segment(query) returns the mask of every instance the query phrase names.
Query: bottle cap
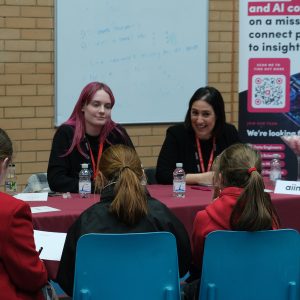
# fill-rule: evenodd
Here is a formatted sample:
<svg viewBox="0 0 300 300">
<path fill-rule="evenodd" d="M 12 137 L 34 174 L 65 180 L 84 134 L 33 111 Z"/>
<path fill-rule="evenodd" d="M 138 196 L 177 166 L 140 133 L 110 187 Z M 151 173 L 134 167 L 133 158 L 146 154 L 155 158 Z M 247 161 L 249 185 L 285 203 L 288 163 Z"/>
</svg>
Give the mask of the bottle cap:
<svg viewBox="0 0 300 300">
<path fill-rule="evenodd" d="M 87 163 L 83 163 L 82 165 L 81 163 L 82 168 L 87 169 L 88 168 L 88 164 Z"/>
<path fill-rule="evenodd" d="M 183 164 L 181 163 L 176 163 L 176 168 L 182 168 L 183 166 Z"/>
</svg>

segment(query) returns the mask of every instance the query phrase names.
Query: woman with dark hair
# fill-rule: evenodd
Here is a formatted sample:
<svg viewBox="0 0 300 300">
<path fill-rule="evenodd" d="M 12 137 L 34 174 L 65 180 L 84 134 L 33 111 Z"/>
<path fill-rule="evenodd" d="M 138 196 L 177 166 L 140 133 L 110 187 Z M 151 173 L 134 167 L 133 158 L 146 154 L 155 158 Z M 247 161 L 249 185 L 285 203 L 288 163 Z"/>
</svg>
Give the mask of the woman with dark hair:
<svg viewBox="0 0 300 300">
<path fill-rule="evenodd" d="M 186 174 L 186 184 L 211 184 L 212 176 L 211 168 L 214 158 L 229 146 L 239 141 L 237 130 L 233 125 L 226 123 L 224 104 L 222 96 L 218 90 L 212 87 L 206 87 L 198 88 L 190 100 L 184 123 L 169 127 L 167 131 L 165 140 L 163 144 L 158 158 L 156 172 L 157 182 L 164 184 L 171 184 L 173 179 L 173 172 L 177 163 L 183 163 L 183 168 Z"/>
<path fill-rule="evenodd" d="M 17 199 L 7 194 L 0 192 L 0 298 L 4 300 L 16 300 L 20 299 L 27 300 L 44 300 L 42 289 L 47 283 L 48 278 L 46 269 L 36 250 L 33 233 L 32 217 L 29 205 L 25 202 Z M 0 183 L 5 177 L 8 164 L 12 157 L 13 151 L 12 144 L 10 139 L 4 130 L 0 129 Z"/>
<path fill-rule="evenodd" d="M 97 203 L 82 213 L 68 231 L 60 263 L 57 280 L 60 285 L 68 295 L 72 295 L 73 289 L 75 263 L 76 245 L 79 238 L 83 235 L 89 233 L 131 233 L 164 231 L 173 233 L 176 238 L 178 257 L 179 272 L 181 276 L 185 275 L 189 268 L 191 256 L 190 244 L 188 235 L 183 225 L 167 207 L 159 201 L 151 197 L 142 183 L 144 176 L 140 160 L 135 150 L 125 145 L 113 145 L 104 152 L 100 160 L 99 167 L 99 171 L 96 181 L 96 189 L 100 189 L 101 195 L 101 201 Z"/>
<path fill-rule="evenodd" d="M 101 157 L 103 151 L 111 145 L 116 144 L 123 144 L 134 147 L 125 129 L 111 119 L 111 111 L 115 103 L 115 99 L 111 90 L 106 84 L 98 82 L 91 82 L 84 87 L 69 119 L 59 127 L 54 136 L 48 165 L 47 178 L 51 190 L 59 192 L 78 192 L 78 175 L 81 169 L 81 163 L 87 163 L 91 166 L 92 176 L 94 180 L 97 173 L 97 164 Z M 94 190 L 94 181 L 92 181 L 92 186 Z"/>
</svg>

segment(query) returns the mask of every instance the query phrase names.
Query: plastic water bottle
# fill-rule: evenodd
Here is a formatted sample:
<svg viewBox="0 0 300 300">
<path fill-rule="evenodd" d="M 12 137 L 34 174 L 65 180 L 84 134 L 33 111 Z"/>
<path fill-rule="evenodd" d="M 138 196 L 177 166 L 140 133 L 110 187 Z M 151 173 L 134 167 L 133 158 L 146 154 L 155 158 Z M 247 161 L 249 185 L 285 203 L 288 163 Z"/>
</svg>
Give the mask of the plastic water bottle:
<svg viewBox="0 0 300 300">
<path fill-rule="evenodd" d="M 185 197 L 186 183 L 185 172 L 183 168 L 182 169 L 183 165 L 182 163 L 176 163 L 176 168 L 173 173 L 173 196 L 176 197 L 183 198 Z"/>
<path fill-rule="evenodd" d="M 17 193 L 17 181 L 15 168 L 15 164 L 9 164 L 8 167 L 6 175 L 5 184 L 5 192 L 12 195 Z"/>
<path fill-rule="evenodd" d="M 82 168 L 79 174 L 79 192 L 81 197 L 84 198 L 88 198 L 91 193 L 91 174 L 88 168 L 88 164 L 85 163 L 81 164 Z"/>
<path fill-rule="evenodd" d="M 274 153 L 273 158 L 270 162 L 270 170 L 269 177 L 270 175 L 270 180 L 275 183 L 278 178 L 280 181 L 281 177 L 281 167 L 280 156 L 279 154 L 275 154 Z"/>
<path fill-rule="evenodd" d="M 142 170 L 143 174 L 141 181 L 141 185 L 146 186 L 147 184 L 147 179 L 144 168 L 143 169 L 143 165 L 141 165 Z"/>
</svg>

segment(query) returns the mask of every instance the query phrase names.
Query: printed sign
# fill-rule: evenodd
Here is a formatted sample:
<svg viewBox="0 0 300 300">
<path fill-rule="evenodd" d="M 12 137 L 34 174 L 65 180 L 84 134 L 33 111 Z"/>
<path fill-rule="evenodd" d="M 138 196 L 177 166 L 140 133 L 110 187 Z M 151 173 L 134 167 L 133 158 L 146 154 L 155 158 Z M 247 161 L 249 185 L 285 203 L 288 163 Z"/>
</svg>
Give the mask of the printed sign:
<svg viewBox="0 0 300 300">
<path fill-rule="evenodd" d="M 288 58 L 278 59 L 270 59 L 254 58 L 249 60 L 248 95 L 248 112 L 262 112 L 266 113 L 277 112 L 286 112 L 290 110 L 289 86 L 290 82 L 289 78 L 290 70 L 290 62 Z"/>
<path fill-rule="evenodd" d="M 269 0 L 258 1 L 248 0 L 240 0 L 240 14 L 239 83 L 239 133 L 242 141 L 250 144 L 262 154 L 263 176 L 269 176 L 270 170 L 270 161 L 275 154 L 279 154 L 281 160 L 282 178 L 290 180 L 300 180 L 299 168 L 300 171 L 300 0 L 289 0 L 285 1 Z"/>
<path fill-rule="evenodd" d="M 289 181 L 277 180 L 276 183 L 274 193 L 281 194 L 300 195 L 300 181 Z"/>
</svg>

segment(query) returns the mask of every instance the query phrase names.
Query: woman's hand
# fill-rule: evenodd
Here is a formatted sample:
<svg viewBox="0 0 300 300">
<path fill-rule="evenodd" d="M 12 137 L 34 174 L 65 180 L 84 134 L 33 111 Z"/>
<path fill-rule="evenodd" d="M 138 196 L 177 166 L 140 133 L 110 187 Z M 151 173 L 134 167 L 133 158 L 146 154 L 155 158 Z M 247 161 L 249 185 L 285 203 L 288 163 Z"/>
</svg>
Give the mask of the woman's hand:
<svg viewBox="0 0 300 300">
<path fill-rule="evenodd" d="M 207 185 L 212 185 L 213 181 L 213 172 L 205 172 L 205 173 L 187 174 L 186 177 L 186 184 L 191 185 L 198 185 L 196 184 L 202 185 L 200 184 Z"/>
</svg>

